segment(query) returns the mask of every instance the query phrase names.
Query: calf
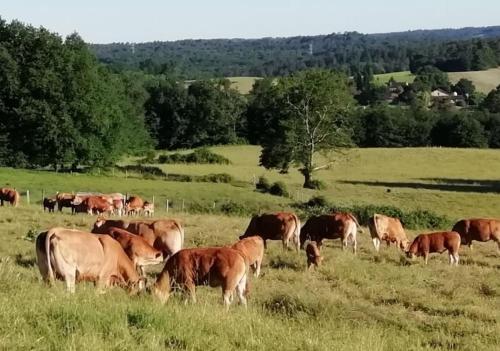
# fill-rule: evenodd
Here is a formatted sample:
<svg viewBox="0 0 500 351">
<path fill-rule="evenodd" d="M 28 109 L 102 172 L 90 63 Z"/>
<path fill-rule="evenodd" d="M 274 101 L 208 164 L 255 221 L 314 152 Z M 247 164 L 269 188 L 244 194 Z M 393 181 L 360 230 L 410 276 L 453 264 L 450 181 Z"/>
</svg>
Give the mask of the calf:
<svg viewBox="0 0 500 351">
<path fill-rule="evenodd" d="M 313 266 L 314 265 L 317 269 L 321 263 L 323 259 L 323 258 L 320 253 L 319 249 L 315 241 L 310 241 L 305 244 L 305 248 L 307 259 L 307 267 L 309 271 Z"/>
<path fill-rule="evenodd" d="M 417 236 L 409 247 L 406 252 L 407 256 L 412 259 L 416 256 L 424 256 L 425 263 L 427 265 L 429 253 L 435 253 L 433 252 L 441 253 L 447 250 L 449 254 L 450 265 L 454 264 L 458 266 L 459 259 L 460 237 L 459 233 L 452 231 L 448 232 L 437 232 L 426 234 L 421 234 Z"/>
<path fill-rule="evenodd" d="M 145 201 L 143 207 L 143 212 L 144 216 L 149 217 L 153 217 L 154 213 L 154 204 L 149 202 Z"/>
<path fill-rule="evenodd" d="M 141 237 L 131 233 L 123 229 L 115 227 L 111 227 L 109 231 L 109 235 L 119 242 L 127 255 L 132 261 L 136 270 L 138 268 L 144 278 L 145 276 L 145 272 L 144 267 L 148 265 L 153 265 L 161 263 L 163 261 L 163 257 L 162 253 L 151 246 Z"/>
<path fill-rule="evenodd" d="M 179 286 L 182 291 L 190 296 L 193 302 L 196 302 L 195 289 L 196 285 L 208 285 L 212 287 L 222 286 L 223 305 L 228 309 L 231 302 L 231 296 L 235 290 L 241 303 L 246 306 L 247 302 L 245 297 L 248 286 L 247 277 L 248 267 L 243 257 L 239 251 L 226 247 L 219 247 L 217 248 L 199 248 L 185 249 L 181 250 L 168 259 L 163 270 L 158 277 L 153 289 L 154 295 L 159 299 L 161 303 L 165 303 L 168 299 L 173 286 Z"/>
<path fill-rule="evenodd" d="M 56 195 L 56 199 L 58 210 L 60 213 L 64 207 L 68 207 L 69 208 L 73 211 L 73 203 L 75 199 L 75 195 L 68 193 L 61 193 L 57 192 Z"/>
<path fill-rule="evenodd" d="M 51 198 L 44 198 L 43 201 L 43 207 L 44 213 L 47 209 L 50 212 L 54 212 L 55 206 L 57 203 L 57 201 L 55 199 Z"/>
<path fill-rule="evenodd" d="M 245 238 L 237 242 L 230 247 L 234 249 L 242 253 L 242 254 L 252 269 L 255 277 L 259 276 L 264 253 L 264 240 L 259 236 L 253 236 L 251 237 Z"/>
</svg>

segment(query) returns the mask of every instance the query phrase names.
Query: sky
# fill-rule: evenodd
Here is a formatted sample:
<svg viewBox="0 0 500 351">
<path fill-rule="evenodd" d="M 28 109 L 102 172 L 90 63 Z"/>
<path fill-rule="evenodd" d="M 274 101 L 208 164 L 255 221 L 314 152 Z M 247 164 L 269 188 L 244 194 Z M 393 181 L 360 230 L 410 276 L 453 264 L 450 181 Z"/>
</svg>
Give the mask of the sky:
<svg viewBox="0 0 500 351">
<path fill-rule="evenodd" d="M 187 39 L 280 37 L 303 35 L 331 34 L 335 32 L 356 31 L 364 33 L 378 33 L 422 29 L 455 28 L 474 26 L 500 25 L 500 0 L 494 0 L 357 0 L 196 0 L 141 0 L 83 0 L 5 0 L 0 7 L 0 16 L 7 21 L 15 19 L 37 27 L 41 26 L 65 36 L 76 31 L 89 43 L 164 41 Z"/>
</svg>

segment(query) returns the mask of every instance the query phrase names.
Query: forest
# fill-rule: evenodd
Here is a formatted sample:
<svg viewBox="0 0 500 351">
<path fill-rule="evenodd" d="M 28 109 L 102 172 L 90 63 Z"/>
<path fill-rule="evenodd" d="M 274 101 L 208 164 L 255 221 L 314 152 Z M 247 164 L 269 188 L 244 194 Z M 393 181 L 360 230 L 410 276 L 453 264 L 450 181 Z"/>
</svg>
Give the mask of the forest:
<svg viewBox="0 0 500 351">
<path fill-rule="evenodd" d="M 294 72 L 310 68 L 324 68 L 341 70 L 352 76 L 361 66 L 370 65 L 374 73 L 381 73 L 410 70 L 414 73 L 423 66 L 431 64 L 444 71 L 458 71 L 481 70 L 498 66 L 500 54 L 500 26 L 494 27 L 432 30 L 421 30 L 395 33 L 377 34 L 363 34 L 355 32 L 335 33 L 327 35 L 290 37 L 286 38 L 188 40 L 166 42 L 94 44 L 90 46 L 100 61 L 119 71 L 125 69 L 143 70 L 148 73 L 164 73 L 184 79 L 204 79 L 218 77 L 243 76 L 285 76 Z"/>
</svg>

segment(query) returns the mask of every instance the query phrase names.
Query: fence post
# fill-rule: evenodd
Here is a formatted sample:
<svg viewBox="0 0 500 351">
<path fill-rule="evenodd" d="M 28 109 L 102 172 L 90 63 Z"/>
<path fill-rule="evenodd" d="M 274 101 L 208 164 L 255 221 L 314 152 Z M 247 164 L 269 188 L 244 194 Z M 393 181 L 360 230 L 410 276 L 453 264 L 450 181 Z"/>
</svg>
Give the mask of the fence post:
<svg viewBox="0 0 500 351">
<path fill-rule="evenodd" d="M 153 194 L 152 199 L 152 203 L 154 207 L 155 201 L 155 197 Z"/>
<path fill-rule="evenodd" d="M 27 202 L 28 206 L 30 203 L 30 194 L 29 190 L 26 191 Z"/>
<path fill-rule="evenodd" d="M 42 191 L 42 204 L 44 199 L 45 197 L 45 193 L 43 188 Z"/>
<path fill-rule="evenodd" d="M 184 198 L 182 201 L 182 212 L 184 212 L 184 207 L 185 203 L 184 202 Z"/>
<path fill-rule="evenodd" d="M 167 199 L 166 202 L 166 211 L 168 214 L 169 210 L 169 199 Z"/>
</svg>

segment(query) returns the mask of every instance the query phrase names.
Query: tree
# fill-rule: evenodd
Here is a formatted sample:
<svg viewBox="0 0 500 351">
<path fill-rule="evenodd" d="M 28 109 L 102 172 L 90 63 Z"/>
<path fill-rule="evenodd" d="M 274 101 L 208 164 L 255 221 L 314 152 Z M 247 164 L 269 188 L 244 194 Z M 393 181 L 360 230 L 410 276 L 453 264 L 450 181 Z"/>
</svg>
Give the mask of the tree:
<svg viewBox="0 0 500 351">
<path fill-rule="evenodd" d="M 348 117 L 355 103 L 349 88 L 347 78 L 342 74 L 326 70 L 314 69 L 297 73 L 289 77 L 280 79 L 276 86 L 271 89 L 273 97 L 270 101 L 277 106 L 270 106 L 271 110 L 276 111 L 270 118 L 269 124 L 261 141 L 262 149 L 260 160 L 261 165 L 269 169 L 274 168 L 279 169 L 283 172 L 287 171 L 291 163 L 301 165 L 301 171 L 304 176 L 304 188 L 310 188 L 314 187 L 312 180 L 313 173 L 321 169 L 328 167 L 330 163 L 318 165 L 315 157 L 318 152 L 338 151 L 351 145 L 350 130 Z"/>
<path fill-rule="evenodd" d="M 454 86 L 454 91 L 461 95 L 469 97 L 473 95 L 475 91 L 475 87 L 472 81 L 464 78 L 461 78 Z"/>
<path fill-rule="evenodd" d="M 424 66 L 418 70 L 414 81 L 412 85 L 417 91 L 426 90 L 442 89 L 446 91 L 450 91 L 450 84 L 447 73 L 441 71 L 437 68 L 433 66 Z"/>
<path fill-rule="evenodd" d="M 431 133 L 433 145 L 439 146 L 456 147 L 470 147 L 483 148 L 488 146 L 488 140 L 483 127 L 480 122 L 471 115 L 462 114 L 446 115 L 437 122 Z"/>
<path fill-rule="evenodd" d="M 500 84 L 496 89 L 492 90 L 486 97 L 482 103 L 481 106 L 489 111 L 489 112 L 494 113 L 500 113 Z"/>
</svg>

